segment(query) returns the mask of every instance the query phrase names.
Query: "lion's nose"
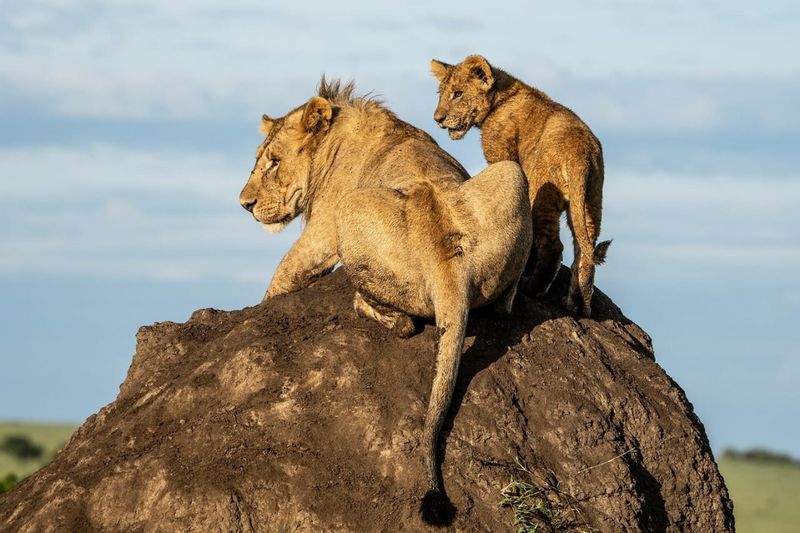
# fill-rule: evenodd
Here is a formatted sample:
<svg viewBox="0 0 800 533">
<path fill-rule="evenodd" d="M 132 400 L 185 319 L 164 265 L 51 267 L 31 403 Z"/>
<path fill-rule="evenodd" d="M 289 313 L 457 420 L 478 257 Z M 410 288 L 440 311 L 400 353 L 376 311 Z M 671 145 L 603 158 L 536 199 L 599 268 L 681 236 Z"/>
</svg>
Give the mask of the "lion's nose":
<svg viewBox="0 0 800 533">
<path fill-rule="evenodd" d="M 434 113 L 434 120 L 441 126 L 447 115 L 443 112 L 438 110 Z"/>
<path fill-rule="evenodd" d="M 249 200 L 241 200 L 240 202 L 243 208 L 252 213 L 255 206 L 257 202 L 257 200 L 247 201 Z"/>
</svg>

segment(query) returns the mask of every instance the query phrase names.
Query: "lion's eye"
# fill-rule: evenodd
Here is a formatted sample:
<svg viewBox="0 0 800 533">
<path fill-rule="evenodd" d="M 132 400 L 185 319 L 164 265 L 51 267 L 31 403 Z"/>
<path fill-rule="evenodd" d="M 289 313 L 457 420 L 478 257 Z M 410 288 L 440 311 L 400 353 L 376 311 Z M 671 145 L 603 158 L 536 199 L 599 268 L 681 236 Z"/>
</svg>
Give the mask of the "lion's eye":
<svg viewBox="0 0 800 533">
<path fill-rule="evenodd" d="M 452 99 L 456 99 L 460 98 L 463 94 L 463 92 L 461 91 L 454 91 L 452 95 Z"/>
</svg>

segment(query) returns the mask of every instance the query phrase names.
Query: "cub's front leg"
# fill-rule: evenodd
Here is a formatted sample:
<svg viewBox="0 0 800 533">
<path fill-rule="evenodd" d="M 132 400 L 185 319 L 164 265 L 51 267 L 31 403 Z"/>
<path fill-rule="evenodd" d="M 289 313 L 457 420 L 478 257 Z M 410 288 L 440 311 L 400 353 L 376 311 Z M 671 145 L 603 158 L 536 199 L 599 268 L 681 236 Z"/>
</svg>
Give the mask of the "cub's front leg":
<svg viewBox="0 0 800 533">
<path fill-rule="evenodd" d="M 331 224 L 327 226 L 309 222 L 300 237 L 281 261 L 262 300 L 282 294 L 299 290 L 308 286 L 320 277 L 330 272 L 338 261 L 335 227 Z"/>
</svg>

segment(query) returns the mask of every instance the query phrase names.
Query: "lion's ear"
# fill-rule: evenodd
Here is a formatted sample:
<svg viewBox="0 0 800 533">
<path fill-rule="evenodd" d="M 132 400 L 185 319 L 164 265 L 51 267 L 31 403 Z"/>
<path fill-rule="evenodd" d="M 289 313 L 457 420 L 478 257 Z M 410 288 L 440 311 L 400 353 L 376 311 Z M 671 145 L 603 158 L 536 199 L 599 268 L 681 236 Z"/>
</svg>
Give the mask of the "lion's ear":
<svg viewBox="0 0 800 533">
<path fill-rule="evenodd" d="M 491 67 L 487 60 L 483 57 L 479 55 L 472 55 L 465 59 L 464 63 L 469 69 L 470 75 L 484 84 L 488 88 L 492 86 L 494 82 L 494 78 Z"/>
<path fill-rule="evenodd" d="M 317 96 L 310 99 L 305 106 L 301 122 L 302 128 L 306 131 L 315 134 L 326 131 L 329 127 L 333 113 L 333 109 L 331 103 L 327 99 Z"/>
<path fill-rule="evenodd" d="M 275 123 L 276 122 L 265 114 L 263 114 L 260 126 L 259 131 L 266 136 L 268 136 Z"/>
<path fill-rule="evenodd" d="M 432 74 L 436 77 L 439 82 L 442 82 L 452 67 L 453 66 L 435 59 L 431 59 L 431 70 Z"/>
</svg>

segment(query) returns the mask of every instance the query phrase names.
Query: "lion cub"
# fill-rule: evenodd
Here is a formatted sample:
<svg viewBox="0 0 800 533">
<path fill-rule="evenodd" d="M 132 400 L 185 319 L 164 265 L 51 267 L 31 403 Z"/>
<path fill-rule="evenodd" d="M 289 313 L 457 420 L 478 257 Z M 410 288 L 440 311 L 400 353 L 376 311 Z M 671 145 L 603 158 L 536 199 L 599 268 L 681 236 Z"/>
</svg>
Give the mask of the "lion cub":
<svg viewBox="0 0 800 533">
<path fill-rule="evenodd" d="M 459 64 L 451 65 L 433 59 L 431 65 L 432 72 L 439 82 L 439 101 L 434 114 L 435 121 L 449 132 L 451 139 L 460 140 L 472 126 L 480 127 L 483 152 L 487 163 L 509 160 L 519 162 L 528 178 L 534 233 L 534 241 L 522 289 L 536 295 L 544 295 L 549 289 L 560 267 L 563 249 L 559 236 L 559 220 L 562 212 L 568 210 L 567 221 L 573 234 L 574 256 L 570 289 L 563 303 L 570 310 L 590 317 L 594 280 L 595 265 L 603 263 L 611 240 L 595 244 L 600 230 L 604 171 L 601 145 L 586 124 L 571 110 L 553 101 L 541 91 L 529 86 L 490 64 L 481 56 L 471 55 Z"/>
</svg>

